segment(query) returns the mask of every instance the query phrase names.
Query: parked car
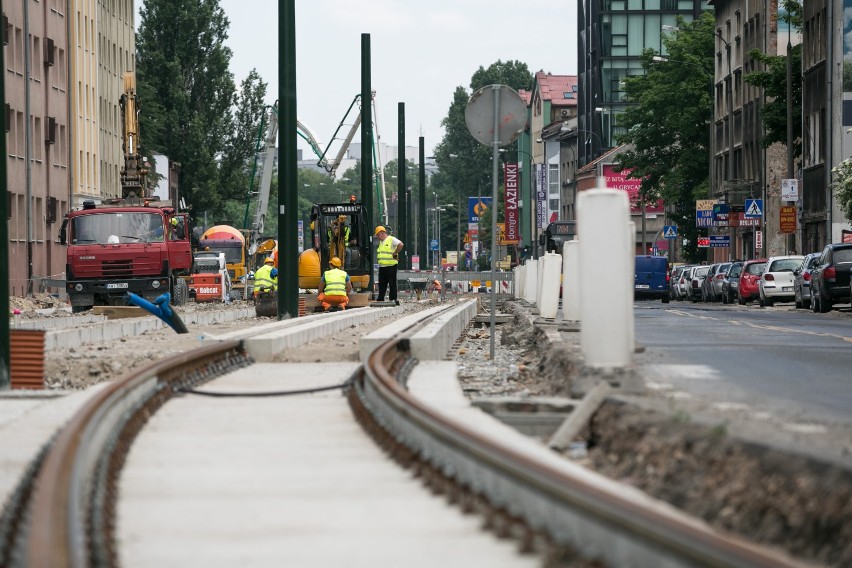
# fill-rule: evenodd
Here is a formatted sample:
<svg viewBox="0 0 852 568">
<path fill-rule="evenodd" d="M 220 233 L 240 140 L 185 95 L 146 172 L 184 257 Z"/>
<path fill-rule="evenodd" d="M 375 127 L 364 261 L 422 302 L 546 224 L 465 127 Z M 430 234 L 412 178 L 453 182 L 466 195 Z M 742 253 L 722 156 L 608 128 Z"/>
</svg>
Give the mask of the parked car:
<svg viewBox="0 0 852 568">
<path fill-rule="evenodd" d="M 771 307 L 775 301 L 794 301 L 793 283 L 794 277 L 793 271 L 799 266 L 804 258 L 803 254 L 768 257 L 766 269 L 761 276 L 758 283 L 759 289 L 759 305 Z"/>
<path fill-rule="evenodd" d="M 692 274 L 695 267 L 694 265 L 684 266 L 684 270 L 681 272 L 677 287 L 678 300 L 685 300 L 691 298 L 691 290 Z"/>
<path fill-rule="evenodd" d="M 678 292 L 678 282 L 680 279 L 680 277 L 686 267 L 685 265 L 678 265 L 672 268 L 671 274 L 669 282 L 670 298 L 673 300 L 679 300 L 680 298 Z"/>
<path fill-rule="evenodd" d="M 796 308 L 810 308 L 811 304 L 811 272 L 815 267 L 821 253 L 811 253 L 806 255 L 800 265 L 794 272 L 794 299 Z"/>
<path fill-rule="evenodd" d="M 696 266 L 692 272 L 691 281 L 690 299 L 694 302 L 697 302 L 702 299 L 702 285 L 710 270 L 710 266 L 706 265 L 699 266 Z"/>
<path fill-rule="evenodd" d="M 731 303 L 735 303 L 738 297 L 738 285 L 741 272 L 744 263 L 741 261 L 734 261 L 730 266 L 724 275 L 721 294 L 722 302 L 726 304 Z"/>
<path fill-rule="evenodd" d="M 661 299 L 663 303 L 669 303 L 669 280 L 668 259 L 662 256 L 642 255 L 636 255 L 635 261 L 634 298 L 646 298 Z"/>
<path fill-rule="evenodd" d="M 852 292 L 850 288 L 850 271 L 852 271 L 852 243 L 832 243 L 825 246 L 819 257 L 816 265 L 811 274 L 811 303 L 813 311 L 825 313 L 831 310 L 833 303 L 849 303 Z"/>
<path fill-rule="evenodd" d="M 725 263 L 719 263 L 711 265 L 710 271 L 703 284 L 703 298 L 705 302 L 713 302 L 720 301 L 721 297 L 721 289 L 725 273 L 732 263 L 727 262 Z"/>
<path fill-rule="evenodd" d="M 738 303 L 744 306 L 747 302 L 759 298 L 759 282 L 760 276 L 766 268 L 767 259 L 753 259 L 745 262 L 743 266 L 738 284 Z"/>
</svg>

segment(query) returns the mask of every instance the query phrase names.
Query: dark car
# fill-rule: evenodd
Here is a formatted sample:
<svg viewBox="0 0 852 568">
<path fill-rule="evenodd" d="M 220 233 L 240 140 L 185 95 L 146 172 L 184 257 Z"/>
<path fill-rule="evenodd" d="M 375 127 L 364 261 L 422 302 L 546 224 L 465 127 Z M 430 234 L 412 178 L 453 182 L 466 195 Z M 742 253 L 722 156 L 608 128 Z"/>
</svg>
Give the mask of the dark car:
<svg viewBox="0 0 852 568">
<path fill-rule="evenodd" d="M 738 303 L 744 306 L 747 302 L 759 298 L 759 284 L 760 278 L 766 268 L 767 259 L 753 259 L 745 262 L 742 269 L 738 285 Z"/>
<path fill-rule="evenodd" d="M 827 245 L 823 250 L 811 274 L 811 303 L 813 311 L 824 313 L 830 311 L 834 303 L 850 303 L 850 271 L 852 271 L 852 243 L 833 243 Z"/>
<path fill-rule="evenodd" d="M 634 294 L 635 298 L 644 298 L 661 299 L 663 303 L 670 303 L 668 261 L 666 257 L 646 255 L 635 256 L 635 271 Z"/>
<path fill-rule="evenodd" d="M 692 272 L 691 286 L 690 291 L 690 298 L 693 302 L 697 302 L 702 299 L 702 286 L 710 270 L 710 265 L 699 265 L 701 266 L 696 266 Z"/>
<path fill-rule="evenodd" d="M 801 264 L 794 272 L 794 299 L 796 308 L 810 308 L 811 304 L 811 272 L 815 267 L 821 253 L 811 253 L 806 255 Z"/>
<path fill-rule="evenodd" d="M 712 264 L 710 271 L 703 284 L 702 294 L 704 302 L 715 302 L 721 300 L 721 292 L 724 275 L 731 263 L 730 262 Z"/>
<path fill-rule="evenodd" d="M 744 263 L 740 261 L 735 261 L 730 266 L 724 275 L 721 294 L 722 302 L 726 304 L 731 303 L 735 303 L 738 297 L 738 285 L 741 272 Z"/>
</svg>

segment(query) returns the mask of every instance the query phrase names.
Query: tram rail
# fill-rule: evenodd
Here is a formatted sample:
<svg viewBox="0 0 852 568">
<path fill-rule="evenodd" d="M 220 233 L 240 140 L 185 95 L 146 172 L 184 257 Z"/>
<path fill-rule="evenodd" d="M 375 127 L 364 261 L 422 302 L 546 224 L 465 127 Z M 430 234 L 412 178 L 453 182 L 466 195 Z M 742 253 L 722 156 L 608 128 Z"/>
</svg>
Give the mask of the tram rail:
<svg viewBox="0 0 852 568">
<path fill-rule="evenodd" d="M 481 511 L 498 535 L 519 538 L 525 550 L 544 551 L 566 547 L 611 566 L 802 566 L 782 553 L 715 530 L 643 495 L 565 461 L 532 442 L 523 445 L 493 436 L 415 397 L 405 386 L 419 360 L 411 354 L 411 337 L 450 310 L 431 310 L 421 321 L 407 326 L 370 352 L 346 394 L 356 418 L 402 465 L 415 468 L 432 489 L 446 494 L 465 509 Z M 116 566 L 118 557 L 114 535 L 118 475 L 131 444 L 149 417 L 174 395 L 253 362 L 243 338 L 222 341 L 160 361 L 113 383 L 92 398 L 46 448 L 20 485 L 0 522 L 0 566 L 49 567 Z"/>
</svg>

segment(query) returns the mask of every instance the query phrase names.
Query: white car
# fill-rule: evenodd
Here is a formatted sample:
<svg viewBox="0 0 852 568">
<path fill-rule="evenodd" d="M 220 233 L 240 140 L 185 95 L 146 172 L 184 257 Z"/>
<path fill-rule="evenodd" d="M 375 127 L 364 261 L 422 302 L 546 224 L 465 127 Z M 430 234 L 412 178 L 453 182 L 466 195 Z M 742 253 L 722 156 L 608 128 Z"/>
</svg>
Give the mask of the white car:
<svg viewBox="0 0 852 568">
<path fill-rule="evenodd" d="M 788 255 L 786 256 L 776 256 L 768 258 L 765 272 L 761 276 L 759 282 L 759 306 L 772 306 L 775 301 L 795 301 L 794 282 L 794 271 L 801 266 L 804 256 L 800 255 Z"/>
</svg>

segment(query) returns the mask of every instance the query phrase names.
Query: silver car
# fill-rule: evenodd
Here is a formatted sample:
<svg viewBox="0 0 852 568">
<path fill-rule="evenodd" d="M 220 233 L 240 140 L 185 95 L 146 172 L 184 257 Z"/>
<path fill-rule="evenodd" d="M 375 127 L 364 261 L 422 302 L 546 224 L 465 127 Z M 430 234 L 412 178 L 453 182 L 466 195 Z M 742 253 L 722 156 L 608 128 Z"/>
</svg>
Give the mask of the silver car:
<svg viewBox="0 0 852 568">
<path fill-rule="evenodd" d="M 761 276 L 759 282 L 759 303 L 762 308 L 772 306 L 775 301 L 790 301 L 794 300 L 793 282 L 794 278 L 794 270 L 799 267 L 804 259 L 802 255 L 771 256 L 767 260 L 766 269 Z"/>
<path fill-rule="evenodd" d="M 807 309 L 811 307 L 811 272 L 816 266 L 820 253 L 811 253 L 805 256 L 800 266 L 794 270 L 794 295 L 795 307 Z"/>
</svg>

